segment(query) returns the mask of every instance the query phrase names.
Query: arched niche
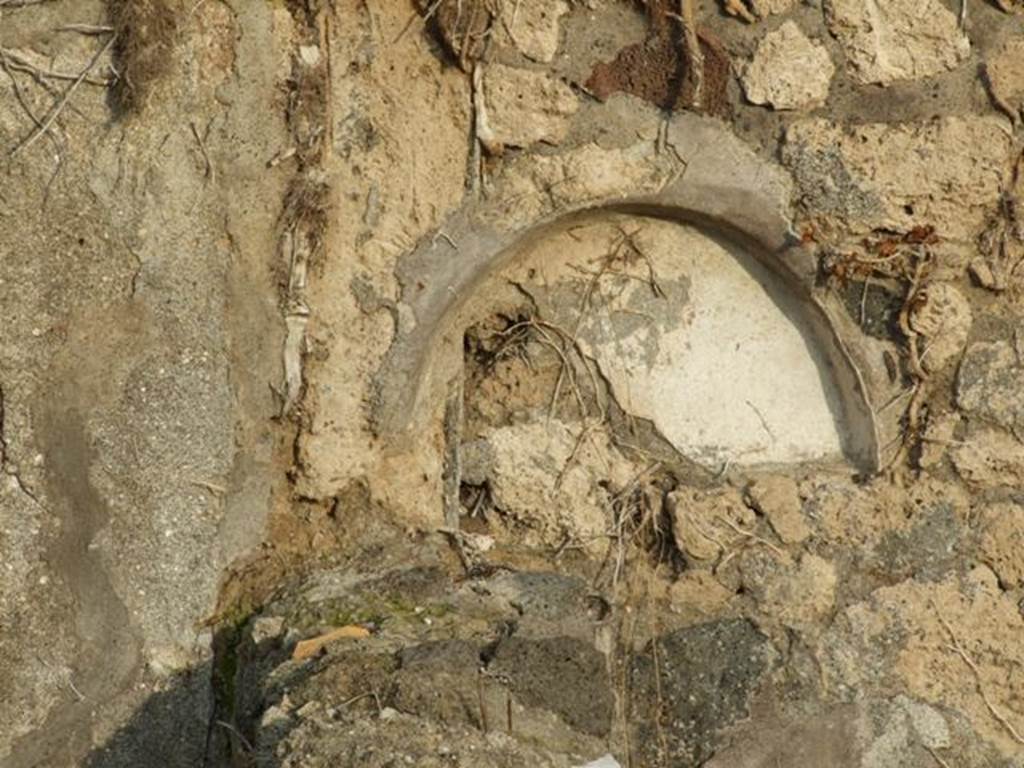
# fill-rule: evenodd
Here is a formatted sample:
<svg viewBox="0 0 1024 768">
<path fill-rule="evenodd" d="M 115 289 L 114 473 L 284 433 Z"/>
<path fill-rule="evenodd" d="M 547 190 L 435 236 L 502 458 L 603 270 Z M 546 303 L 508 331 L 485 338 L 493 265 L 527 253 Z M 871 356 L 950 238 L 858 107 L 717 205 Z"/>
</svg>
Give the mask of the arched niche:
<svg viewBox="0 0 1024 768">
<path fill-rule="evenodd" d="M 814 292 L 814 261 L 792 234 L 788 213 L 790 188 L 788 177 L 776 166 L 755 155 L 720 122 L 685 114 L 670 124 L 667 139 L 684 170 L 658 189 L 616 190 L 610 195 L 584 193 L 521 219 L 500 191 L 486 200 L 469 203 L 452 216 L 438 235 L 425 241 L 398 266 L 402 289 L 395 340 L 377 379 L 376 425 L 379 433 L 399 444 L 407 433 L 424 429 L 445 397 L 445 387 L 461 365 L 462 333 L 469 319 L 466 309 L 480 302 L 480 287 L 548 240 L 578 225 L 622 214 L 675 223 L 698 232 L 746 266 L 770 276 L 772 300 L 785 306 L 816 364 L 841 436 L 843 456 L 862 471 L 871 472 L 879 467 L 879 437 L 865 384 L 838 329 L 842 327 Z"/>
</svg>

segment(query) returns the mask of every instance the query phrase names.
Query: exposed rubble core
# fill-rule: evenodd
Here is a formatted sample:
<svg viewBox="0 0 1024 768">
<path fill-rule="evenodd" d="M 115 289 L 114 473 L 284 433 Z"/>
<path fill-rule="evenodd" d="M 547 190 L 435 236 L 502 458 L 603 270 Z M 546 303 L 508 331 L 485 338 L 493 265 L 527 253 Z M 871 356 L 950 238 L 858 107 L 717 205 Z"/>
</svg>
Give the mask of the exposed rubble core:
<svg viewBox="0 0 1024 768">
<path fill-rule="evenodd" d="M 104 0 L 0 0 L 0 765 L 4 768 L 301 768 L 402 765 L 519 768 L 1020 768 L 1024 759 L 1024 64 L 1024 8 L 1018 0 Z"/>
</svg>

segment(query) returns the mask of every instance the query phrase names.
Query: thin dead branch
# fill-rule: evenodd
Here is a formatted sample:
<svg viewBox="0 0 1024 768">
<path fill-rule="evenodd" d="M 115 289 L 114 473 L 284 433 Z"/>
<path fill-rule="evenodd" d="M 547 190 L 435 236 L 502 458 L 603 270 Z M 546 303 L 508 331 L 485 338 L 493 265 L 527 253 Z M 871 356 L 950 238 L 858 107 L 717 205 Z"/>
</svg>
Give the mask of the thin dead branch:
<svg viewBox="0 0 1024 768">
<path fill-rule="evenodd" d="M 67 32 L 71 32 L 91 36 L 95 36 L 111 33 L 115 30 L 112 26 L 102 25 L 78 24 L 67 24 L 57 28 L 57 31 Z"/>
<path fill-rule="evenodd" d="M 693 93 L 692 102 L 694 107 L 700 108 L 702 103 L 704 72 L 704 58 L 700 46 L 696 25 L 695 0 L 680 0 L 680 9 L 679 18 L 682 28 L 688 65 L 688 72 L 693 84 Z"/>
<path fill-rule="evenodd" d="M 205 140 L 208 136 L 212 123 L 212 119 L 207 125 L 203 134 L 201 135 L 194 121 L 190 121 L 190 129 L 198 145 L 205 164 L 204 179 L 207 182 L 214 182 L 215 178 L 214 166 L 213 166 L 206 147 Z"/>
<path fill-rule="evenodd" d="M 47 132 L 53 123 L 65 108 L 70 98 L 102 57 L 110 50 L 113 45 L 115 38 L 111 37 L 106 43 L 94 56 L 72 84 L 68 87 L 60 99 L 50 111 L 48 115 L 42 122 L 24 141 L 20 143 L 9 153 L 13 157 L 32 146 L 41 136 Z"/>
<path fill-rule="evenodd" d="M 728 15 L 739 18 L 748 23 L 756 23 L 757 17 L 750 11 L 742 0 L 724 0 L 724 10 Z"/>
<path fill-rule="evenodd" d="M 0 66 L 8 76 L 11 81 L 17 101 L 37 129 L 43 129 L 43 123 L 36 115 L 29 105 L 20 85 L 12 70 L 5 51 L 0 48 Z M 55 152 L 54 156 L 55 164 L 44 190 L 41 206 L 44 211 L 46 209 L 52 188 L 64 163 L 64 151 L 61 142 L 51 129 L 45 127 L 44 131 L 52 144 Z"/>
<path fill-rule="evenodd" d="M 945 647 L 959 656 L 970 669 L 975 679 L 976 689 L 981 696 L 988 711 L 1017 743 L 1024 745 L 1024 737 L 1015 728 L 1001 711 L 993 703 L 985 687 L 980 668 L 968 653 L 958 638 L 951 625 L 941 614 L 933 601 L 932 605 L 939 622 L 950 636 L 951 643 Z"/>
<path fill-rule="evenodd" d="M 13 49 L 0 48 L 5 57 L 9 60 L 9 65 L 13 70 L 29 74 L 42 85 L 45 80 L 74 81 L 80 77 L 81 73 L 72 73 L 43 68 L 35 64 L 28 58 Z M 116 78 L 90 76 L 84 78 L 83 83 L 104 87 L 109 86 L 116 82 Z"/>
<path fill-rule="evenodd" d="M 48 2 L 52 2 L 55 0 L 0 0 L 0 9 L 8 8 L 12 9 L 44 4 Z"/>
</svg>

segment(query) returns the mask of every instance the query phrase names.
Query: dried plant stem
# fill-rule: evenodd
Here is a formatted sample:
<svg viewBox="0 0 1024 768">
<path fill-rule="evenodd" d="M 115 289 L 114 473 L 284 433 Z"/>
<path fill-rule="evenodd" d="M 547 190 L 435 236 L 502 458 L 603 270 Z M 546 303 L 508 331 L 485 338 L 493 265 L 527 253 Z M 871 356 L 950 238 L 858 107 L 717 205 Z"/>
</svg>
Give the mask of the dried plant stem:
<svg viewBox="0 0 1024 768">
<path fill-rule="evenodd" d="M 98 62 L 112 47 L 115 37 L 111 36 L 103 47 L 97 52 L 89 63 L 67 89 L 42 123 L 22 142 L 11 151 L 10 156 L 13 157 L 32 146 L 42 135 L 46 133 L 65 107 L 73 94 L 86 78 Z"/>
</svg>

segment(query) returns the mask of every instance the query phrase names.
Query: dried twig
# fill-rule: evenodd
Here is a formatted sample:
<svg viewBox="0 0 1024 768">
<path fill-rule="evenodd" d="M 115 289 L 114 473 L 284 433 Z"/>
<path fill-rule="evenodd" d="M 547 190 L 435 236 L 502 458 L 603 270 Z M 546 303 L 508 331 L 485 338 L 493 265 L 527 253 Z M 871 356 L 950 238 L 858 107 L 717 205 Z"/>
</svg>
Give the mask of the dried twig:
<svg viewBox="0 0 1024 768">
<path fill-rule="evenodd" d="M 694 107 L 700 107 L 702 102 L 704 67 L 704 61 L 698 38 L 696 25 L 695 0 L 680 0 L 680 20 L 684 37 L 689 73 L 693 86 L 692 103 Z"/>
<path fill-rule="evenodd" d="M 748 23 L 755 23 L 757 18 L 747 7 L 742 0 L 724 0 L 724 9 L 727 14 L 734 17 L 738 17 Z"/>
<path fill-rule="evenodd" d="M 49 69 L 45 69 L 35 64 L 31 60 L 14 50 L 0 47 L 1 52 L 9 59 L 9 64 L 12 69 L 32 75 L 35 80 L 41 84 L 46 80 L 52 80 L 75 81 L 80 77 L 80 73 L 72 73 Z M 105 77 L 86 76 L 83 83 L 105 87 L 114 83 L 116 79 Z"/>
<path fill-rule="evenodd" d="M 392 42 L 392 44 L 398 44 L 402 39 L 412 26 L 416 19 L 420 18 L 420 14 L 414 11 L 406 24 Z M 422 17 L 422 21 L 425 25 L 438 9 L 444 0 L 435 0 L 428 8 L 426 12 Z"/>
<path fill-rule="evenodd" d="M 194 121 L 190 121 L 190 128 L 193 135 L 196 140 L 205 163 L 204 179 L 209 182 L 214 182 L 215 178 L 215 171 L 205 145 L 205 138 L 208 137 L 212 123 L 212 119 L 207 125 L 203 135 L 200 134 Z"/>
<path fill-rule="evenodd" d="M 85 35 L 101 35 L 114 32 L 114 28 L 110 26 L 106 25 L 74 24 L 67 24 L 57 28 L 57 31 L 73 32 Z"/>
<path fill-rule="evenodd" d="M 0 66 L 11 80 L 17 101 L 28 116 L 38 129 L 43 129 L 43 124 L 30 107 L 26 99 L 19 83 L 12 71 L 6 53 L 0 48 Z M 63 165 L 64 159 L 64 154 L 61 143 L 50 128 L 44 130 L 55 149 L 55 165 L 44 191 L 42 202 L 42 209 L 46 208 L 52 187 Z"/>
<path fill-rule="evenodd" d="M 766 539 L 757 535 L 753 532 L 742 528 L 727 517 L 720 517 L 715 520 L 724 524 L 743 537 L 753 542 L 761 544 L 765 546 L 782 559 L 785 559 L 785 553 L 772 543 Z"/>
<path fill-rule="evenodd" d="M 956 653 L 971 670 L 975 678 L 976 688 L 990 713 L 1004 728 L 1017 743 L 1024 745 L 1024 737 L 1014 727 L 1005 716 L 992 702 L 985 688 L 981 671 L 977 664 L 970 656 L 956 635 L 951 625 L 941 614 L 933 601 L 932 606 L 940 623 L 949 635 L 952 642 L 946 648 Z"/>
<path fill-rule="evenodd" d="M 911 447 L 919 437 L 920 429 L 920 410 L 926 394 L 926 385 L 928 376 L 923 367 L 918 344 L 919 335 L 910 322 L 911 310 L 923 295 L 923 281 L 931 255 L 927 251 L 922 255 L 918 255 L 909 279 L 904 301 L 899 314 L 899 325 L 906 342 L 907 363 L 913 382 L 911 388 L 911 398 L 907 408 L 902 442 L 899 449 L 887 464 L 886 469 L 893 467 L 905 458 Z"/>
<path fill-rule="evenodd" d="M 43 123 L 34 130 L 24 141 L 19 144 L 9 153 L 12 158 L 34 144 L 38 138 L 48 131 L 50 127 L 66 106 L 70 98 L 102 57 L 110 50 L 116 37 L 112 36 L 107 42 L 94 56 L 72 84 L 67 88 L 63 95 L 50 111 Z"/>
<path fill-rule="evenodd" d="M 238 738 L 247 752 L 251 753 L 255 750 L 252 745 L 240 731 L 234 726 L 222 720 L 215 720 L 215 724 L 226 729 Z"/>
<path fill-rule="evenodd" d="M 199 480 L 193 480 L 189 482 L 195 486 L 206 490 L 215 496 L 222 497 L 227 495 L 228 491 L 225 487 L 207 481 Z"/>
</svg>

